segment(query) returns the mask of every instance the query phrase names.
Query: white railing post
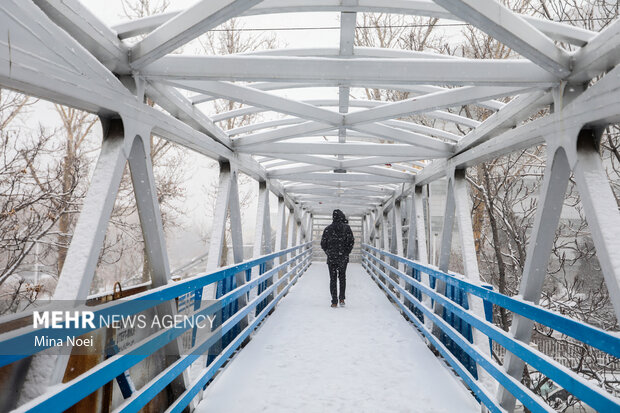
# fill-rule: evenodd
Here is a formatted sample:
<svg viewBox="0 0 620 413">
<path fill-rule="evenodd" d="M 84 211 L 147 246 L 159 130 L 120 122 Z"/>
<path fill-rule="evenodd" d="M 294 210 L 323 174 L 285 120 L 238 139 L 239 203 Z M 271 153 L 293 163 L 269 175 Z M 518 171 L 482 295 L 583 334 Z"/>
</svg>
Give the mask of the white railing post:
<svg viewBox="0 0 620 413">
<path fill-rule="evenodd" d="M 269 196 L 269 190 L 265 181 L 259 181 L 259 187 L 258 200 L 256 220 L 254 236 L 253 255 L 254 259 L 271 252 L 271 226 L 270 219 Z M 252 278 L 258 278 L 260 275 L 260 269 L 258 265 L 252 269 Z M 255 290 L 250 293 L 250 301 L 257 295 L 257 291 Z M 265 270 L 269 269 L 269 263 L 265 263 Z"/>
<path fill-rule="evenodd" d="M 411 247 L 415 249 L 415 258 L 423 265 L 428 265 L 428 258 L 426 237 L 427 231 L 426 232 L 425 218 L 423 204 L 423 188 L 416 186 L 412 195 L 412 205 L 410 227 L 413 225 L 415 229 L 415 245 Z M 430 289 L 430 281 L 428 273 L 420 272 L 421 283 L 429 287 Z M 422 304 L 431 309 L 432 307 L 432 302 L 429 296 L 425 294 L 422 294 Z M 432 328 L 433 324 L 429 317 L 425 317 L 425 325 L 429 332 Z"/>
</svg>

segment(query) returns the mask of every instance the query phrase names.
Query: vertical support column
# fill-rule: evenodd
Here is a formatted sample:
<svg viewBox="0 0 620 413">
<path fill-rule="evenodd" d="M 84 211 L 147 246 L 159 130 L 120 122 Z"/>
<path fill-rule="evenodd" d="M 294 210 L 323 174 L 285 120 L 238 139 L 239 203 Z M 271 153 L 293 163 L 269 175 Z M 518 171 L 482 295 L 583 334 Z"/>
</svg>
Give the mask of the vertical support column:
<svg viewBox="0 0 620 413">
<path fill-rule="evenodd" d="M 226 221 L 228 214 L 228 208 L 230 197 L 232 176 L 231 165 L 227 162 L 220 162 L 219 182 L 217 192 L 216 201 L 214 209 L 214 214 L 207 259 L 206 269 L 209 273 L 220 267 L 221 261 L 222 250 L 226 234 Z M 214 290 L 211 298 L 215 298 L 215 292 Z"/>
<path fill-rule="evenodd" d="M 389 219 L 388 212 L 384 209 L 382 212 L 381 225 L 380 246 L 381 250 L 389 250 L 389 231 L 388 227 L 389 223 Z M 390 276 L 390 273 L 385 266 L 380 266 L 383 270 L 386 275 Z M 386 260 L 386 256 L 381 254 L 380 259 L 385 262 Z M 380 277 L 381 280 L 384 277 Z M 389 287 L 393 290 L 391 286 Z"/>
<path fill-rule="evenodd" d="M 428 258 L 428 262 L 434 265 L 437 265 L 436 260 L 436 254 L 432 229 L 431 199 L 431 186 L 432 185 L 428 184 L 423 187 L 426 191 L 426 195 L 424 199 L 423 206 L 426 206 L 425 212 L 422 212 L 426 217 L 427 224 L 425 228 L 426 230 L 427 254 Z"/>
<path fill-rule="evenodd" d="M 271 228 L 270 219 L 269 196 L 269 191 L 265 181 L 259 181 L 259 187 L 258 202 L 256 219 L 256 223 L 254 235 L 253 258 L 257 258 L 271 252 Z M 260 266 L 252 268 L 252 278 L 258 278 L 262 273 Z M 268 280 L 257 290 L 260 294 L 267 286 L 271 284 L 272 280 Z M 256 297 L 257 293 L 253 291 L 250 294 L 250 300 Z M 261 267 L 266 271 L 271 267 L 266 263 Z M 258 307 L 256 311 L 260 311 Z"/>
<path fill-rule="evenodd" d="M 81 213 L 78 219 L 66 257 L 53 297 L 53 301 L 75 301 L 76 305 L 87 298 L 92 282 L 112 211 L 127 159 L 126 141 L 131 142 L 134 136 L 126 135 L 121 119 L 101 119 L 103 134 L 102 146 Z M 41 389 L 48 385 L 54 385 L 62 382 L 69 359 L 69 354 L 65 354 L 46 358 L 45 353 L 34 357 L 27 374 L 26 381 Z M 50 375 L 40 374 L 50 368 L 45 363 L 53 364 Z"/>
<path fill-rule="evenodd" d="M 278 197 L 278 209 L 276 227 L 276 234 L 275 249 L 276 251 L 281 250 L 286 248 L 286 208 L 285 203 L 283 197 Z M 280 262 L 284 262 L 285 257 L 280 257 Z"/>
<path fill-rule="evenodd" d="M 469 281 L 479 285 L 481 281 L 476 254 L 471 215 L 472 208 L 470 196 L 466 180 L 466 171 L 463 169 L 456 170 L 452 181 L 453 191 L 455 202 L 456 218 L 458 225 L 464 271 L 464 275 Z M 473 343 L 490 359 L 491 355 L 487 336 L 478 330 L 472 327 L 472 335 Z M 481 319 L 485 319 L 483 299 L 468 293 L 468 303 L 470 311 L 476 315 Z M 478 366 L 478 378 L 488 390 L 495 391 L 497 387 L 496 382 L 484 369 Z"/>
<path fill-rule="evenodd" d="M 233 168 L 231 176 L 229 202 L 228 207 L 229 213 L 232 249 L 234 263 L 239 263 L 245 260 L 243 247 L 242 224 L 240 207 L 238 181 L 237 176 L 237 171 Z M 246 283 L 246 279 L 245 272 L 240 272 L 235 275 L 236 286 L 238 287 Z M 237 300 L 239 310 L 247 304 L 247 295 L 241 295 Z M 242 330 L 247 324 L 247 318 L 244 318 L 239 325 Z"/>
<path fill-rule="evenodd" d="M 312 213 L 309 213 L 308 218 L 308 230 L 307 230 L 309 234 L 308 239 L 308 241 L 314 241 L 314 233 L 313 229 L 314 225 L 314 217 Z"/>
<path fill-rule="evenodd" d="M 291 248 L 295 245 L 296 229 L 296 224 L 295 211 L 293 207 L 289 209 L 288 222 L 288 234 L 287 238 L 288 244 L 287 248 Z M 290 259 L 295 256 L 295 252 L 291 252 L 287 254 L 287 259 L 291 260 Z M 295 264 L 292 262 L 289 268 Z"/>
<path fill-rule="evenodd" d="M 602 270 L 607 288 L 615 311 L 616 318 L 620 320 L 620 255 L 618 251 L 618 230 L 620 226 L 620 215 L 615 197 L 613 193 L 596 144 L 597 138 L 592 130 L 583 129 L 580 133 L 577 146 L 577 160 L 573 171 L 582 204 L 596 250 L 596 254 Z"/>
<path fill-rule="evenodd" d="M 524 301 L 528 301 L 536 305 L 539 301 L 553 245 L 556 230 L 558 226 L 570 174 L 570 167 L 564 149 L 559 149 L 554 152 L 549 148 L 548 159 L 537 207 L 535 220 L 527 249 L 527 254 L 520 286 L 519 293 Z M 510 332 L 515 339 L 526 343 L 530 342 L 533 329 L 533 321 L 515 314 Z M 517 380 L 521 379 L 525 363 L 521 359 L 507 352 L 505 357 L 504 366 L 506 372 Z M 502 407 L 511 413 L 514 409 L 516 400 L 513 395 L 500 386 L 498 390 L 498 398 Z"/>
<path fill-rule="evenodd" d="M 392 240 L 390 252 L 402 257 L 404 253 L 403 250 L 403 231 L 402 226 L 401 203 L 401 199 L 395 199 L 392 210 L 392 231 L 391 238 Z M 396 260 L 392 260 L 391 265 L 403 273 L 404 265 Z M 393 279 L 398 282 L 404 288 L 407 284 L 401 278 L 396 275 L 394 275 Z M 404 303 L 406 300 L 401 297 Z"/>
<path fill-rule="evenodd" d="M 412 209 L 413 221 L 409 225 L 415 225 L 416 242 L 415 246 L 416 254 L 416 259 L 423 265 L 428 264 L 428 257 L 426 237 L 427 232 L 426 230 L 424 210 L 423 188 L 416 186 L 412 198 Z M 428 273 L 420 272 L 421 283 L 429 287 L 430 287 L 430 281 Z M 422 294 L 422 302 L 427 308 L 432 309 L 432 302 L 429 296 L 425 294 Z M 425 325 L 428 330 L 432 330 L 433 324 L 431 320 L 427 317 L 425 317 Z"/>
<path fill-rule="evenodd" d="M 453 176 L 448 179 L 448 183 L 442 232 L 439 255 L 438 269 L 443 272 L 448 272 L 450 259 L 455 209 L 455 204 L 453 182 Z M 435 283 L 435 290 L 440 294 L 445 296 L 446 290 L 446 284 L 444 280 L 437 279 Z M 434 312 L 442 318 L 444 309 L 442 305 L 436 301 L 434 301 Z M 437 326 L 433 326 L 433 334 L 440 338 L 441 335 L 441 329 Z"/>
<path fill-rule="evenodd" d="M 301 209 L 300 209 L 298 214 L 295 214 L 294 219 L 295 217 L 295 228 L 296 232 L 295 245 L 300 245 L 304 236 L 302 223 L 303 217 L 305 213 L 305 210 Z M 299 253 L 299 249 L 296 253 L 297 254 Z"/>
<path fill-rule="evenodd" d="M 226 233 L 226 220 L 230 213 L 231 237 L 234 261 L 243 261 L 241 219 L 238 196 L 237 171 L 229 162 L 220 162 L 219 182 L 215 208 L 215 213 L 213 221 L 206 266 L 207 272 L 214 272 L 222 265 L 222 256 Z M 194 310 L 198 310 L 202 305 L 202 298 L 217 299 L 217 285 L 210 285 L 195 292 L 196 296 Z M 207 364 L 221 351 L 222 343 L 221 339 L 208 350 Z M 234 275 L 237 286 L 243 285 L 245 281 L 244 272 Z M 216 317 L 216 323 L 221 323 L 226 309 L 224 308 Z M 237 308 L 246 305 L 246 297 L 239 297 Z M 206 363 L 201 359 L 193 368 L 202 369 Z M 247 316 L 240 321 L 240 328 L 248 324 Z M 195 327 L 192 341 L 196 341 L 196 329 Z M 218 285 L 225 281 L 219 281 Z"/>
<path fill-rule="evenodd" d="M 127 159 L 124 145 L 125 137 L 123 125 L 121 119 L 101 119 L 104 131 L 104 137 L 101 150 L 83 207 L 78 219 L 65 261 L 53 298 L 55 300 L 83 300 L 87 298 L 105 236 L 107 228 Z"/>
<path fill-rule="evenodd" d="M 276 233 L 275 250 L 278 251 L 285 249 L 287 245 L 286 232 L 286 207 L 284 199 L 281 195 L 278 199 L 278 209 L 276 227 Z M 286 256 L 280 256 L 277 261 L 281 264 L 285 262 L 287 258 Z M 280 278 L 286 273 L 286 269 L 278 271 L 278 278 Z M 285 287 L 281 285 L 278 289 L 278 293 Z"/>
<path fill-rule="evenodd" d="M 145 247 L 146 261 L 144 265 L 148 265 L 153 289 L 170 283 L 170 270 L 163 225 L 160 209 L 157 197 L 157 192 L 148 143 L 149 131 L 134 139 L 131 151 L 128 158 L 131 176 Z M 164 364 L 168 366 L 175 362 L 183 353 L 182 339 L 179 337 L 166 345 L 163 353 L 166 359 Z M 178 397 L 187 388 L 191 382 L 188 370 L 184 370 L 181 376 L 174 380 L 171 387 L 174 397 Z M 160 316 L 174 316 L 177 311 L 175 301 L 171 300 L 163 303 L 157 307 L 157 311 Z"/>
</svg>

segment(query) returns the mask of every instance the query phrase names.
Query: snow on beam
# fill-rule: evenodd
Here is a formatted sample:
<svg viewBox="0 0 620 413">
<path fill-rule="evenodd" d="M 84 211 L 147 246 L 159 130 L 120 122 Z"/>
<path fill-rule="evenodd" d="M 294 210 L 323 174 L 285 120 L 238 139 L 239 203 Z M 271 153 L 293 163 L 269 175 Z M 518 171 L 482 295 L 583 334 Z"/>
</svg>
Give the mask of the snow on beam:
<svg viewBox="0 0 620 413">
<path fill-rule="evenodd" d="M 328 173 L 316 172 L 314 173 L 290 174 L 285 178 L 281 178 L 284 180 L 298 182 L 306 182 L 310 183 L 319 182 L 339 182 L 343 183 L 348 182 L 352 182 L 360 184 L 366 184 L 373 183 L 377 184 L 382 183 L 400 183 L 414 180 L 412 175 L 402 178 L 387 177 L 364 173 Z"/>
<path fill-rule="evenodd" d="M 456 135 L 450 132 L 409 121 L 387 120 L 379 124 L 407 130 L 421 134 L 439 137 L 455 142 L 460 140 L 461 136 Z M 233 136 L 264 129 L 275 128 L 281 126 L 285 126 L 303 123 L 303 119 L 290 117 L 292 118 L 285 118 L 272 121 L 260 122 L 227 130 L 226 132 L 229 136 Z M 362 136 L 366 134 L 358 134 Z"/>
<path fill-rule="evenodd" d="M 269 178 L 284 179 L 290 174 L 304 173 L 313 172 L 318 172 L 329 171 L 334 168 L 328 166 L 318 165 L 306 165 L 302 166 L 294 167 L 278 169 L 273 171 L 268 171 L 267 175 Z"/>
<path fill-rule="evenodd" d="M 342 116 L 331 111 L 314 106 L 310 104 L 285 98 L 261 91 L 245 86 L 237 85 L 225 82 L 207 81 L 177 81 L 171 83 L 175 86 L 194 91 L 208 93 L 213 96 L 238 102 L 306 119 L 338 125 L 342 123 Z"/>
<path fill-rule="evenodd" d="M 366 167 L 353 167 L 348 169 L 347 171 L 368 173 L 379 176 L 393 177 L 404 180 L 413 179 L 414 175 L 410 173 L 398 171 L 393 169 L 377 166 L 370 166 Z"/>
<path fill-rule="evenodd" d="M 146 88 L 146 95 L 172 115 L 230 148 L 232 144 L 231 140 L 223 130 L 217 126 L 201 111 L 190 103 L 182 94 L 172 87 L 160 84 L 148 84 Z"/>
<path fill-rule="evenodd" d="M 321 132 L 325 132 L 334 129 L 333 125 L 313 121 L 309 121 L 298 125 L 290 126 L 260 133 L 257 133 L 237 138 L 233 140 L 233 146 L 240 149 L 252 147 L 254 145 L 258 145 L 270 143 L 301 136 L 307 136 L 310 134 L 315 134 Z"/>
<path fill-rule="evenodd" d="M 521 126 L 506 131 L 445 161 L 434 162 L 416 175 L 416 185 L 426 184 L 444 175 L 449 167 L 463 168 L 521 149 L 543 143 L 547 137 L 552 136 L 560 130 L 580 129 L 586 125 L 593 127 L 606 126 L 620 121 L 620 103 L 617 98 L 620 88 L 620 67 L 617 67 L 575 99 L 560 111 L 538 119 Z"/>
<path fill-rule="evenodd" d="M 452 141 L 457 141 L 461 139 L 461 136 L 439 129 L 416 123 L 412 121 L 388 120 L 380 123 L 396 128 L 408 130 L 415 132 L 438 137 L 446 139 Z"/>
<path fill-rule="evenodd" d="M 260 144 L 249 146 L 238 147 L 236 151 L 262 155 L 273 155 L 281 153 L 286 154 L 294 154 L 303 153 L 321 155 L 365 156 L 370 154 L 384 156 L 405 157 L 409 157 L 413 160 L 423 160 L 440 157 L 445 157 L 451 153 L 447 152 L 442 152 L 426 149 L 421 149 L 410 145 L 394 144 L 374 144 L 352 143 L 340 144 L 342 143 L 279 143 L 275 144 Z"/>
<path fill-rule="evenodd" d="M 261 0 L 202 0 L 171 19 L 153 31 L 131 48 L 130 54 L 131 64 L 134 69 L 138 69 L 173 51 L 184 44 L 233 17 L 237 16 L 243 11 L 261 2 Z"/>
<path fill-rule="evenodd" d="M 552 97 L 550 92 L 540 91 L 536 91 L 530 94 L 520 95 L 512 101 L 501 110 L 495 113 L 488 118 L 479 126 L 462 138 L 457 144 L 457 150 L 458 152 L 481 143 L 495 135 L 503 131 L 515 126 L 541 108 L 552 103 Z"/>
<path fill-rule="evenodd" d="M 566 51 L 557 47 L 553 41 L 517 14 L 513 12 L 496 0 L 434 0 L 436 4 L 445 8 L 458 17 L 470 23 L 554 75 L 562 78 L 567 76 L 570 72 L 570 57 Z"/>
<path fill-rule="evenodd" d="M 424 116 L 440 119 L 469 127 L 476 127 L 481 122 L 456 114 L 439 110 L 434 110 L 424 113 Z M 256 107 L 244 107 L 239 109 L 212 115 L 211 118 L 214 122 L 220 122 L 231 118 L 249 115 L 259 113 L 266 111 L 265 109 Z M 358 107 L 373 108 L 388 104 L 387 102 L 366 100 L 362 99 L 350 99 L 349 106 L 354 107 Z M 337 107 L 339 101 L 335 99 L 323 99 L 319 100 L 306 100 L 301 102 L 317 106 L 326 106 Z"/>
<path fill-rule="evenodd" d="M 356 87 L 395 90 L 419 94 L 427 94 L 445 90 L 447 89 L 439 86 L 423 85 L 399 84 L 384 85 L 365 82 L 351 82 L 350 87 Z M 316 87 L 339 87 L 340 83 L 333 81 L 317 82 L 308 83 L 288 82 L 257 82 L 252 84 L 252 88 L 263 91 Z M 499 110 L 505 105 L 501 101 L 490 100 L 475 103 L 478 105 L 493 110 Z M 215 98 L 207 94 L 201 94 L 189 97 L 193 104 L 198 104 L 214 100 Z M 318 106 L 326 106 L 318 104 L 319 101 L 304 101 L 307 103 L 314 104 Z M 378 49 L 385 51 L 395 51 L 391 49 Z M 438 58 L 447 57 L 442 55 L 437 55 Z"/>
<path fill-rule="evenodd" d="M 568 81 L 584 83 L 597 76 L 611 69 L 620 63 L 620 20 L 617 20 L 604 29 L 597 35 L 585 46 L 576 52 L 574 56 L 574 69 Z"/>
<path fill-rule="evenodd" d="M 416 133 L 390 127 L 390 126 L 378 124 L 364 124 L 366 125 L 354 126 L 351 128 L 356 131 L 371 134 L 386 140 L 392 140 L 397 142 L 406 143 L 418 147 L 445 152 L 452 152 L 454 149 L 454 145 L 437 139 Z"/>
<path fill-rule="evenodd" d="M 320 183 L 285 183 L 284 188 L 288 191 L 292 191 L 293 193 L 313 189 L 328 189 L 332 191 L 363 191 L 367 193 L 371 193 L 383 196 L 391 196 L 399 186 L 398 184 L 364 184 L 364 183 L 357 185 L 350 183 L 343 187 L 341 182 L 322 182 Z"/>
<path fill-rule="evenodd" d="M 310 155 L 302 154 L 278 154 L 278 159 L 283 159 L 287 160 L 282 164 L 274 165 L 270 164 L 266 166 L 270 172 L 275 166 L 288 165 L 292 163 L 300 163 L 314 165 L 325 166 L 334 169 L 343 169 L 368 166 L 390 164 L 396 162 L 404 162 L 411 161 L 411 157 L 403 157 L 371 156 L 354 159 L 347 159 L 341 160 Z"/>
<path fill-rule="evenodd" d="M 218 80 L 241 81 L 320 81 L 329 80 L 340 81 L 344 85 L 349 85 L 351 81 L 375 81 L 389 83 L 413 83 L 457 86 L 462 85 L 536 87 L 549 87 L 559 83 L 559 78 L 551 74 L 529 61 L 512 59 L 497 60 L 467 59 L 456 61 L 441 59 L 415 59 L 321 58 L 258 56 L 166 56 L 145 67 L 142 72 L 146 77 L 174 80 Z"/>
<path fill-rule="evenodd" d="M 78 0 L 34 0 L 35 4 L 55 23 L 60 26 L 102 63 L 108 70 L 118 73 L 130 73 L 128 62 L 128 48 L 121 42 L 113 31 Z"/>
<path fill-rule="evenodd" d="M 267 0 L 241 14 L 245 16 L 272 13 L 290 13 L 320 11 L 349 12 L 370 12 L 417 15 L 421 16 L 442 18 L 452 20 L 458 20 L 458 18 L 439 6 L 426 0 L 412 0 L 408 1 L 392 0 L 379 3 L 371 0 L 361 0 L 353 4 L 348 5 L 339 0 L 324 0 L 309 2 L 302 0 Z M 522 15 L 520 16 L 533 26 L 554 40 L 565 42 L 579 46 L 586 44 L 596 33 L 563 23 L 540 19 L 532 16 Z M 122 23 L 112 27 L 118 34 L 119 38 L 123 39 L 149 33 L 181 12 L 175 11 Z"/>
<path fill-rule="evenodd" d="M 378 107 L 364 111 L 352 113 L 345 116 L 345 125 L 353 125 L 407 116 L 445 108 L 466 105 L 482 100 L 515 95 L 523 92 L 523 88 L 497 87 L 460 87 L 462 88 L 451 89 L 416 97 L 410 99 L 382 105 Z"/>
</svg>

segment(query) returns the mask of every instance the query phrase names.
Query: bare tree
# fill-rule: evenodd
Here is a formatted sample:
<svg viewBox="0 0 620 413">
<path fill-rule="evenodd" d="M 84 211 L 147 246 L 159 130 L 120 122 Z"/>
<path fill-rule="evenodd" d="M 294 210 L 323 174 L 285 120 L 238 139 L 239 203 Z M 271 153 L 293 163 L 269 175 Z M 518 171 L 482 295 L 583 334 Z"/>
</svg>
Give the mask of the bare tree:
<svg viewBox="0 0 620 413">
<path fill-rule="evenodd" d="M 58 170 L 48 162 L 50 154 L 54 152 L 49 133 L 38 126 L 33 130 L 22 125 L 19 118 L 35 100 L 20 94 L 0 89 L 0 313 L 17 311 L 23 309 L 36 300 L 43 288 L 43 284 L 32 278 L 26 279 L 24 272 L 32 262 L 32 251 L 46 241 L 65 209 L 54 208 L 55 198 L 59 191 L 57 183 Z"/>
</svg>

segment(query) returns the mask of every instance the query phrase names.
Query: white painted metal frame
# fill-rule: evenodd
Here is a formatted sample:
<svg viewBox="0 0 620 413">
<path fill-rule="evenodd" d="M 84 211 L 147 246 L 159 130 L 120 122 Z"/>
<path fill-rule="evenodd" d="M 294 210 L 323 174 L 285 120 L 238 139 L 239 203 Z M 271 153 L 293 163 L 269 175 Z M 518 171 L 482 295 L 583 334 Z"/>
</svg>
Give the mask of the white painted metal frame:
<svg viewBox="0 0 620 413">
<path fill-rule="evenodd" d="M 402 205 L 407 204 L 407 256 L 426 264 L 430 221 L 424 214 L 424 186 L 442 177 L 448 177 L 448 197 L 438 265 L 443 272 L 449 270 L 453 222 L 457 220 L 466 278 L 477 283 L 479 279 L 464 172 L 470 166 L 525 147 L 546 143 L 549 159 L 521 286 L 522 299 L 538 303 L 568 177 L 573 172 L 610 295 L 620 318 L 620 257 L 616 251 L 620 216 L 597 150 L 602 128 L 620 120 L 620 22 L 616 21 L 599 33 L 513 13 L 496 0 L 422 0 L 373 2 L 369 0 L 262 0 L 202 0 L 186 10 L 141 19 L 109 28 L 76 0 L 5 0 L 0 7 L 0 22 L 6 30 L 0 35 L 0 86 L 99 114 L 105 129 L 102 148 L 59 282 L 54 299 L 85 299 L 89 289 L 124 166 L 129 160 L 153 285 L 169 282 L 169 267 L 147 143 L 151 133 L 219 161 L 221 170 L 207 270 L 220 267 L 227 217 L 230 221 L 234 262 L 244 260 L 236 173 L 243 172 L 260 182 L 253 256 L 271 251 L 269 192 L 277 196 L 276 250 L 311 239 L 313 214 L 330 212 L 335 206 L 362 218 L 363 238 L 378 247 L 403 255 Z M 460 20 L 473 24 L 520 54 L 523 59 L 505 60 L 454 59 L 425 53 L 353 47 L 357 12 L 399 13 Z M 170 52 L 232 17 L 308 11 L 338 11 L 342 19 L 338 49 L 288 49 L 228 56 L 179 56 Z M 408 91 L 416 97 L 395 103 L 351 99 L 349 95 L 354 86 Z M 318 86 L 338 87 L 339 98 L 307 101 L 284 98 L 268 91 Z M 225 132 L 217 123 L 241 115 L 276 112 L 290 117 L 247 125 Z M 217 115 L 207 115 L 198 104 L 218 98 L 241 102 L 246 107 Z M 413 114 L 457 124 L 472 129 L 461 138 L 453 132 L 412 122 Z M 482 123 L 451 111 L 464 105 L 476 105 L 496 111 Z M 530 341 L 532 323 L 517 317 L 510 332 L 517 340 Z M 518 380 L 523 370 L 523 361 L 507 355 L 506 370 Z M 514 398 L 499 388 L 497 396 L 508 412 L 514 410 Z M 523 124 L 531 115 L 553 103 L 553 113 Z M 571 55 L 553 41 L 568 42 L 579 49 Z M 156 102 L 164 111 L 145 105 L 145 96 Z M 481 302 L 472 300 L 473 312 L 481 314 Z M 180 89 L 200 93 L 188 100 Z M 56 367 L 56 381 L 63 370 L 62 359 Z M 124 40 L 140 35 L 145 37 L 131 44 Z M 510 97 L 509 104 L 493 100 Z M 246 276 L 239 274 L 236 282 L 243 283 Z M 586 89 L 592 79 L 603 77 Z"/>
</svg>

